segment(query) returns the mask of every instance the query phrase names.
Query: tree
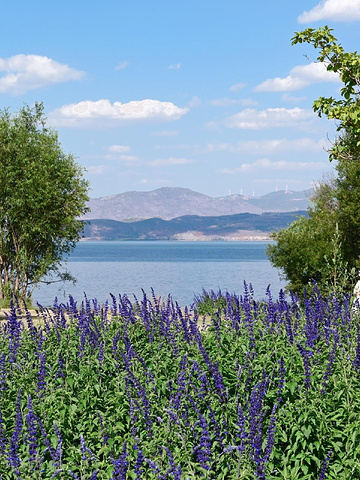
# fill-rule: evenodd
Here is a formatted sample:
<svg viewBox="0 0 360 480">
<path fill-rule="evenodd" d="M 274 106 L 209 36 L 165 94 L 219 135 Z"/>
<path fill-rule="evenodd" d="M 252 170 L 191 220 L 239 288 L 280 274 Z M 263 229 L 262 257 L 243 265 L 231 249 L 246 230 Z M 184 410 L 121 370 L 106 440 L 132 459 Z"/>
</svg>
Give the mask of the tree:
<svg viewBox="0 0 360 480">
<path fill-rule="evenodd" d="M 303 288 L 315 280 L 325 295 L 331 291 L 342 291 L 347 288 L 348 276 L 348 262 L 344 256 L 343 247 L 339 230 L 338 201 L 336 197 L 336 179 L 331 179 L 318 184 L 310 200 L 310 205 L 307 212 L 307 216 L 298 217 L 288 228 L 276 232 L 272 232 L 271 237 L 277 243 L 268 245 L 267 254 L 272 265 L 280 269 L 283 275 L 288 281 L 288 289 L 302 294 Z"/>
<path fill-rule="evenodd" d="M 60 262 L 75 246 L 82 234 L 83 222 L 78 218 L 89 210 L 86 206 L 88 198 L 88 182 L 83 179 L 83 169 L 76 163 L 73 155 L 64 153 L 59 142 L 57 132 L 47 127 L 42 103 L 36 103 L 34 107 L 24 106 L 15 114 L 11 114 L 8 109 L 0 111 L 0 294 L 0 300 L 8 300 L 14 295 L 24 298 L 29 298 L 33 290 L 45 275 L 65 276 L 59 270 Z"/>
<path fill-rule="evenodd" d="M 337 100 L 331 97 L 319 97 L 313 104 L 313 109 L 320 117 L 324 115 L 331 119 L 338 120 L 337 131 L 341 133 L 329 151 L 329 160 L 347 160 L 358 159 L 360 147 L 360 103 L 359 99 L 360 91 L 360 55 L 356 52 L 345 52 L 342 46 L 332 34 L 333 29 L 326 26 L 317 30 L 310 28 L 306 29 L 300 32 L 295 32 L 295 36 L 291 40 L 292 45 L 303 43 L 313 44 L 314 48 L 319 49 L 318 62 L 323 62 L 327 70 L 333 72 L 338 73 L 340 78 L 344 85 L 341 91 L 341 99 Z"/>
<path fill-rule="evenodd" d="M 328 291 L 343 291 L 348 288 L 352 279 L 352 274 L 360 265 L 360 103 L 359 99 L 360 75 L 360 56 L 357 52 L 347 53 L 332 34 L 332 29 L 326 26 L 317 30 L 309 28 L 301 32 L 296 33 L 292 40 L 292 45 L 307 42 L 320 50 L 317 60 L 324 63 L 328 71 L 336 72 L 344 83 L 340 99 L 321 97 L 313 103 L 313 109 L 320 117 L 324 115 L 337 121 L 338 136 L 329 151 L 329 161 L 336 160 L 337 177 L 329 181 L 321 182 L 315 190 L 308 211 L 308 216 L 300 218 L 285 230 L 271 233 L 276 243 L 268 247 L 267 252 L 271 263 L 282 271 L 289 283 L 288 287 L 300 293 L 310 281 L 315 280 L 322 289 Z"/>
</svg>

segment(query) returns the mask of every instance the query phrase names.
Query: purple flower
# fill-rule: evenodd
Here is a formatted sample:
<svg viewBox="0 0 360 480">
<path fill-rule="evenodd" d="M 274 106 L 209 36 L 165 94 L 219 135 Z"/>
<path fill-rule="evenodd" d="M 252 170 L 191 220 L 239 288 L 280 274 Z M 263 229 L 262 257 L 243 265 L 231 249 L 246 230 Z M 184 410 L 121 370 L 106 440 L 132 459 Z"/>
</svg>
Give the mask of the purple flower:
<svg viewBox="0 0 360 480">
<path fill-rule="evenodd" d="M 19 447 L 20 436 L 21 436 L 23 429 L 23 420 L 21 410 L 21 390 L 20 388 L 17 396 L 16 407 L 16 416 L 15 425 L 12 437 L 11 436 L 8 455 L 9 463 L 13 469 L 15 474 L 19 479 L 20 476 L 20 470 L 19 472 L 20 460 L 17 451 Z"/>
<path fill-rule="evenodd" d="M 7 441 L 5 433 L 4 422 L 3 420 L 1 410 L 0 412 L 0 455 L 5 455 L 6 450 L 7 446 Z"/>
<path fill-rule="evenodd" d="M 56 373 L 55 378 L 55 379 L 59 378 L 63 378 L 65 377 L 64 368 L 64 360 L 62 356 L 61 351 L 58 356 L 58 363 L 59 367 Z"/>
<path fill-rule="evenodd" d="M 121 456 L 116 460 L 112 460 L 113 466 L 114 464 L 114 469 L 112 473 L 112 476 L 110 480 L 126 480 L 127 476 L 128 465 L 127 454 L 127 445 L 126 440 L 123 445 L 123 450 Z"/>
<path fill-rule="evenodd" d="M 277 405 L 276 403 L 273 407 L 270 419 L 270 423 L 268 429 L 267 437 L 267 441 L 265 449 L 265 453 L 263 459 L 264 464 L 266 464 L 269 460 L 273 447 L 275 443 L 276 420 L 276 415 Z"/>
<path fill-rule="evenodd" d="M 137 475 L 136 480 L 140 480 L 141 478 L 141 476 L 144 470 L 142 467 L 144 460 L 144 456 L 142 450 L 137 447 L 137 445 L 133 446 L 134 450 L 137 450 L 137 456 L 135 464 L 134 471 L 136 474 Z"/>
<path fill-rule="evenodd" d="M 102 443 L 103 445 L 107 445 L 108 443 L 109 437 L 106 429 L 104 423 L 103 419 L 100 413 L 98 411 L 97 413 L 98 419 L 99 419 L 102 436 L 103 438 Z"/>
<path fill-rule="evenodd" d="M 37 452 L 37 436 L 36 417 L 33 410 L 32 399 L 30 394 L 28 397 L 28 402 L 27 406 L 28 412 L 26 416 L 26 420 L 28 428 L 28 437 L 27 435 L 29 446 L 30 462 L 34 462 Z"/>
<path fill-rule="evenodd" d="M 54 429 L 57 439 L 57 446 L 55 451 L 54 449 L 53 458 L 53 462 L 54 466 L 59 468 L 61 465 L 62 452 L 62 448 L 63 440 L 58 426 L 54 421 Z"/>
<path fill-rule="evenodd" d="M 326 476 L 326 473 L 328 466 L 332 453 L 332 448 L 328 453 L 328 454 L 322 465 L 319 477 L 319 480 L 325 480 Z"/>
<path fill-rule="evenodd" d="M 210 469 L 211 451 L 211 440 L 209 432 L 207 423 L 203 415 L 201 413 L 199 416 L 199 424 L 201 429 L 200 440 L 199 444 L 193 450 L 196 454 L 199 462 L 202 468 L 208 470 Z"/>
<path fill-rule="evenodd" d="M 181 480 L 181 473 L 182 471 L 180 466 L 176 466 L 173 456 L 169 449 L 165 446 L 163 448 L 165 451 L 167 455 L 169 462 L 170 468 L 166 471 L 165 476 L 167 479 L 169 474 L 173 475 L 174 479 L 177 480 Z"/>
<path fill-rule="evenodd" d="M 3 352 L 0 358 L 0 392 L 4 392 L 6 389 L 6 380 L 7 376 L 6 361 L 6 357 L 4 352 Z"/>
</svg>

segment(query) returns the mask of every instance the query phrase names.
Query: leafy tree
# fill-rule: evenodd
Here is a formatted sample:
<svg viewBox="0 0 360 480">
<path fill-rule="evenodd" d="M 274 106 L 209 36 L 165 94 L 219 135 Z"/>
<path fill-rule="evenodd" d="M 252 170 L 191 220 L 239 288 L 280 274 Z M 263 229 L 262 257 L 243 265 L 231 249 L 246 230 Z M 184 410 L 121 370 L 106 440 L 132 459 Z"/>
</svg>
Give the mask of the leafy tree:
<svg viewBox="0 0 360 480">
<path fill-rule="evenodd" d="M 314 102 L 313 109 L 320 117 L 324 115 L 337 121 L 338 136 L 329 151 L 329 159 L 337 161 L 335 169 L 337 173 L 336 178 L 319 184 L 312 197 L 307 217 L 298 218 L 289 228 L 271 234 L 276 243 L 268 246 L 267 253 L 271 263 L 276 267 L 280 268 L 284 276 L 289 282 L 288 287 L 300 293 L 310 281 L 315 280 L 324 291 L 343 291 L 349 288 L 355 269 L 360 267 L 360 217 L 359 213 L 360 197 L 360 103 L 359 99 L 360 75 L 360 56 L 356 52 L 347 54 L 332 33 L 332 29 L 326 26 L 316 30 L 309 28 L 301 32 L 296 33 L 292 40 L 292 45 L 306 42 L 319 49 L 318 62 L 324 62 L 328 71 L 337 72 L 344 84 L 340 99 L 321 97 Z"/>
<path fill-rule="evenodd" d="M 328 70 L 339 74 L 340 79 L 344 84 L 341 90 L 341 99 L 335 99 L 332 97 L 319 97 L 313 104 L 314 111 L 321 117 L 324 115 L 330 119 L 334 119 L 338 122 L 337 129 L 341 134 L 329 151 L 329 160 L 351 160 L 359 158 L 360 140 L 360 104 L 359 100 L 360 90 L 360 55 L 356 52 L 345 52 L 342 46 L 332 34 L 333 29 L 326 26 L 317 30 L 310 28 L 306 29 L 300 32 L 296 32 L 291 41 L 293 45 L 301 43 L 308 43 L 319 49 L 318 62 L 323 62 Z"/>
<path fill-rule="evenodd" d="M 46 127 L 42 103 L 36 103 L 34 107 L 24 106 L 15 114 L 11 114 L 8 109 L 0 111 L 0 293 L 0 300 L 8 300 L 14 295 L 24 298 L 31 296 L 31 292 L 46 274 L 61 276 L 59 265 L 64 256 L 74 248 L 82 233 L 84 223 L 78 219 L 87 211 L 86 202 L 88 198 L 88 182 L 83 179 L 81 167 L 77 165 L 73 155 L 64 153 L 59 142 L 57 132 Z"/>
</svg>

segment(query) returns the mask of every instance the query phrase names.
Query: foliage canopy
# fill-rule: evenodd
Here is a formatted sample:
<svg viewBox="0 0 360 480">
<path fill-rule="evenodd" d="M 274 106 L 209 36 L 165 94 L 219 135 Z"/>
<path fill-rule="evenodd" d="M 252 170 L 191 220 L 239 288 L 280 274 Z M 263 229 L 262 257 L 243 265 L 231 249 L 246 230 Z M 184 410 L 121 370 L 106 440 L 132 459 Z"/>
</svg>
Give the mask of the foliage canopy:
<svg viewBox="0 0 360 480">
<path fill-rule="evenodd" d="M 76 162 L 73 155 L 64 153 L 59 142 L 57 132 L 46 127 L 42 103 L 36 103 L 34 107 L 25 106 L 13 115 L 7 109 L 0 111 L 0 284 L 0 299 L 10 299 L 14 294 L 23 298 L 30 296 L 33 289 L 41 280 L 45 274 L 59 274 L 59 264 L 65 255 L 71 251 L 82 234 L 83 224 L 78 218 L 87 211 L 86 202 L 88 198 L 88 182 L 83 178 L 82 169 Z"/>
<path fill-rule="evenodd" d="M 312 197 L 307 217 L 301 217 L 286 229 L 271 234 L 276 243 L 268 246 L 267 253 L 272 264 L 280 269 L 289 283 L 288 288 L 300 293 L 306 285 L 314 279 L 324 291 L 343 291 L 349 288 L 356 268 L 360 267 L 360 217 L 359 213 L 360 197 L 360 104 L 359 100 L 360 74 L 360 56 L 357 52 L 347 53 L 332 34 L 332 29 L 326 26 L 317 30 L 310 28 L 296 33 L 292 40 L 292 45 L 307 42 L 319 50 L 318 61 L 324 63 L 328 71 L 337 72 L 344 85 L 339 99 L 321 97 L 313 103 L 313 109 L 320 117 L 325 115 L 330 119 L 336 120 L 339 134 L 329 150 L 329 159 L 337 161 L 335 168 L 337 176 L 332 179 L 320 182 Z"/>
</svg>

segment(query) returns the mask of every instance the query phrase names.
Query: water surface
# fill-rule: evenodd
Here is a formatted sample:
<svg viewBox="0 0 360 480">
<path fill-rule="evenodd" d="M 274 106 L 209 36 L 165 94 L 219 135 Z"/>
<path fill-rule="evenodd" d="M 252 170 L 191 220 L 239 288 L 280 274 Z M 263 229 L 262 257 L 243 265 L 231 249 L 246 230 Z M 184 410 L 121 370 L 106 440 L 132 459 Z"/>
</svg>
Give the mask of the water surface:
<svg viewBox="0 0 360 480">
<path fill-rule="evenodd" d="M 75 287 L 70 283 L 63 284 L 43 285 L 34 292 L 34 300 L 45 305 L 51 305 L 56 295 L 60 301 L 66 301 L 69 294 L 81 301 L 84 292 L 91 298 L 97 298 L 101 303 L 110 298 L 109 293 L 141 296 L 142 288 L 149 294 L 152 287 L 157 295 L 164 296 L 171 294 L 180 305 L 188 305 L 192 303 L 195 295 L 201 293 L 203 288 L 226 291 L 242 295 L 244 281 L 252 284 L 257 298 L 265 297 L 266 288 L 270 284 L 274 297 L 285 286 L 276 269 L 272 268 L 267 258 L 265 251 L 268 242 L 174 242 L 166 241 L 102 242 L 80 242 L 68 260 L 67 267 L 71 274 L 78 279 Z"/>
</svg>

